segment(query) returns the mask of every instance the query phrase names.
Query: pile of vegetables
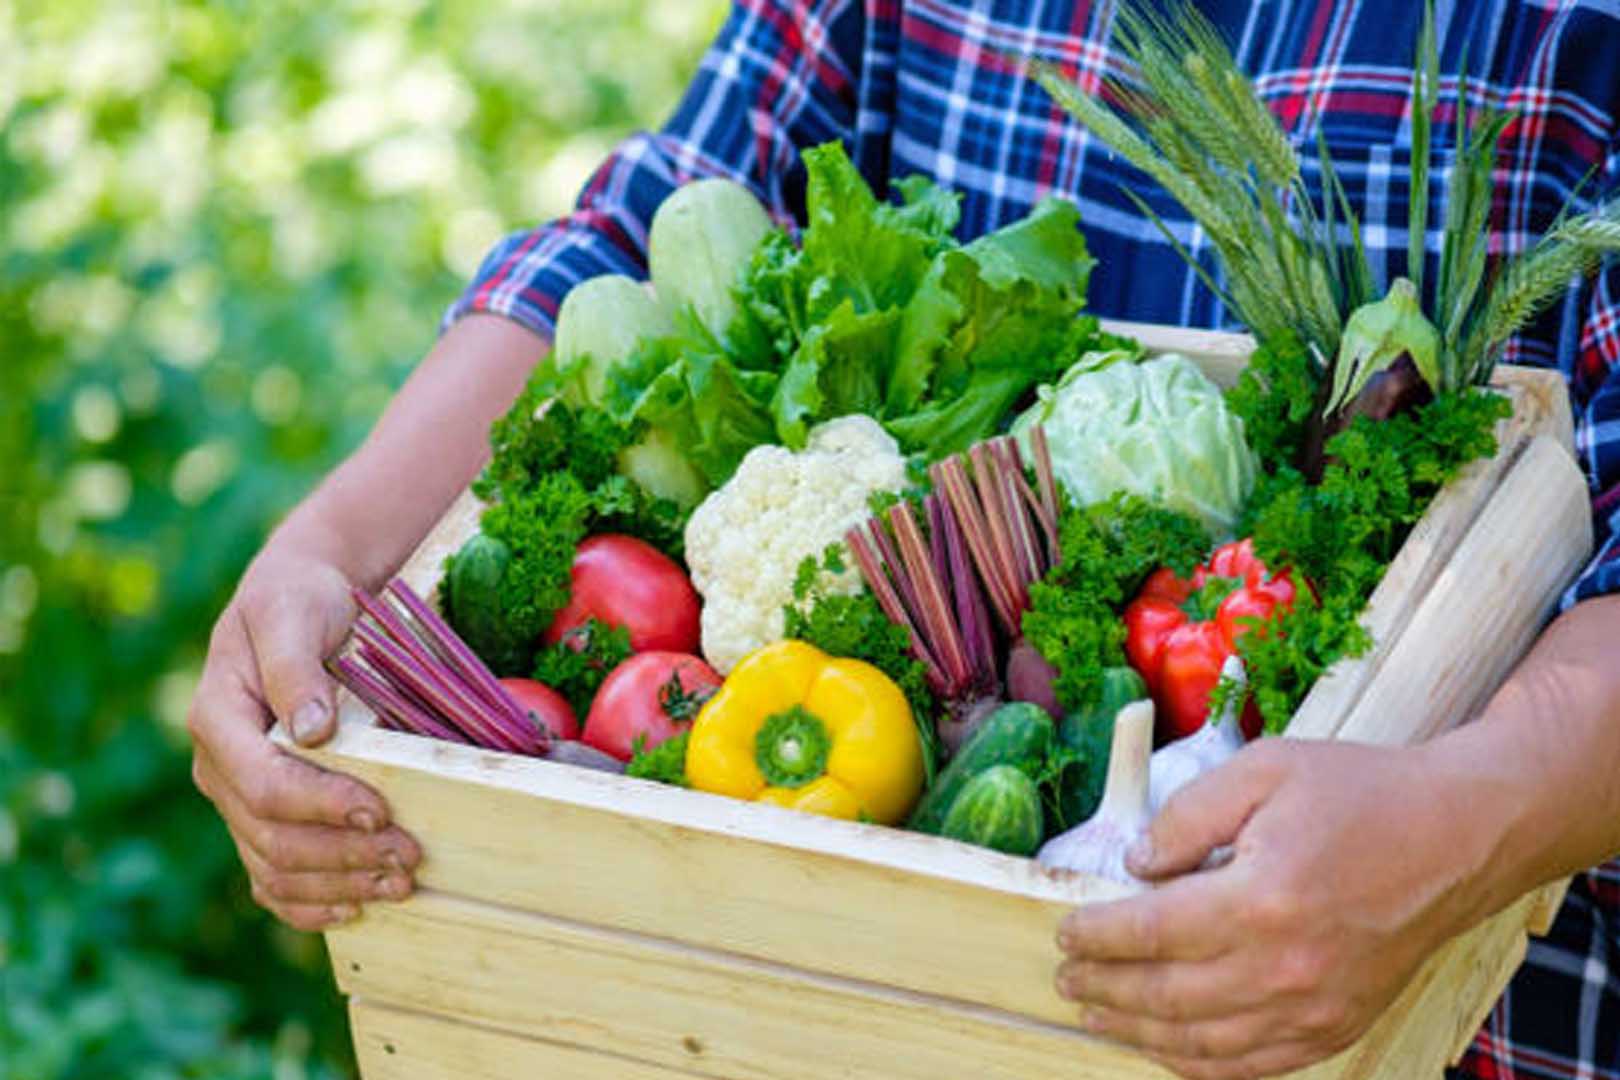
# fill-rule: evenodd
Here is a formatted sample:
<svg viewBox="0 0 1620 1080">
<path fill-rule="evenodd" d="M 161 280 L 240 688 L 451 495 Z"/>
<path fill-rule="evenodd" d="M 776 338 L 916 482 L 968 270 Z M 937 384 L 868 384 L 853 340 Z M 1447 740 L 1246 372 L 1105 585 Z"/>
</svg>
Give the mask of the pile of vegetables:
<svg viewBox="0 0 1620 1080">
<path fill-rule="evenodd" d="M 651 223 L 648 284 L 612 276 L 581 283 L 562 304 L 553 353 L 491 435 L 492 459 L 473 487 L 485 504 L 480 531 L 448 561 L 439 599 L 450 626 L 401 588 L 374 602 L 337 670 L 388 725 L 425 735 L 627 771 L 628 775 L 784 808 L 916 830 L 1127 882 L 1122 851 L 1171 794 L 1263 734 L 1281 731 L 1312 684 L 1335 662 L 1369 646 L 1360 618 L 1372 589 L 1433 496 L 1469 462 L 1492 453 L 1505 399 L 1483 387 L 1507 337 L 1620 235 L 1620 217 L 1608 210 L 1566 219 L 1532 252 L 1489 271 L 1482 229 L 1500 117 L 1461 121 L 1438 280 L 1425 283 L 1421 261 L 1385 288 L 1354 241 L 1360 232 L 1323 148 L 1324 196 L 1312 202 L 1295 152 L 1205 20 L 1187 7 L 1155 15 L 1127 4 L 1117 30 L 1144 81 L 1089 98 L 1038 64 L 1035 74 L 1064 107 L 1184 202 L 1213 240 L 1223 280 L 1208 279 L 1261 342 L 1237 385 L 1224 393 L 1185 357 L 1149 357 L 1081 312 L 1091 265 L 1072 204 L 1049 198 L 1022 220 L 965 244 L 956 239 L 957 197 L 918 177 L 879 200 L 835 143 L 806 153 L 808 223 L 796 238 L 735 183 L 707 179 L 677 189 Z M 1424 34 L 1415 76 L 1423 190 L 1435 81 L 1433 32 Z M 1413 227 L 1422 235 L 1426 202 L 1415 199 Z"/>
</svg>

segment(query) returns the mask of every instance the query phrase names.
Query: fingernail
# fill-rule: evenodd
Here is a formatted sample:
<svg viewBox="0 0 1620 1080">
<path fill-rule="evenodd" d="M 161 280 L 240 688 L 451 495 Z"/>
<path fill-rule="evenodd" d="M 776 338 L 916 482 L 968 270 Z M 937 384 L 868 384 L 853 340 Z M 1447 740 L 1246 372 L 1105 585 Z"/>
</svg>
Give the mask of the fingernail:
<svg viewBox="0 0 1620 1080">
<path fill-rule="evenodd" d="M 349 922 L 358 916 L 359 910 L 356 905 L 348 904 L 333 905 L 329 910 L 329 915 L 334 925 Z"/>
<path fill-rule="evenodd" d="M 376 815 L 371 810 L 362 808 L 351 811 L 347 816 L 347 820 L 352 827 L 367 832 L 376 832 L 380 826 Z"/>
<path fill-rule="evenodd" d="M 1076 1023 L 1081 1029 L 1094 1034 L 1100 1034 L 1106 1030 L 1106 1026 L 1099 1014 L 1092 1009 L 1082 1006 L 1077 1011 Z"/>
<path fill-rule="evenodd" d="M 1068 974 L 1058 974 L 1056 981 L 1056 988 L 1059 996 L 1067 1000 L 1073 1000 L 1078 994 L 1078 980 Z"/>
<path fill-rule="evenodd" d="M 1131 873 L 1140 875 L 1151 870 L 1155 857 L 1155 851 L 1150 837 L 1144 834 L 1131 844 L 1126 853 L 1126 867 Z"/>
<path fill-rule="evenodd" d="M 318 698 L 307 701 L 296 710 L 291 721 L 292 733 L 295 740 L 301 744 L 308 744 L 317 741 L 323 733 L 328 710 L 326 703 Z"/>
<path fill-rule="evenodd" d="M 401 856 L 397 851 L 391 849 L 383 852 L 383 861 L 387 868 L 396 874 L 403 875 L 405 872 L 404 862 Z"/>
<path fill-rule="evenodd" d="M 1063 919 L 1058 929 L 1057 942 L 1061 951 L 1072 954 L 1081 944 L 1080 936 L 1075 925 L 1075 916 L 1071 914 Z"/>
<path fill-rule="evenodd" d="M 403 876 L 389 875 L 382 883 L 381 892 L 387 897 L 393 899 L 403 899 L 410 894 L 410 882 Z"/>
</svg>

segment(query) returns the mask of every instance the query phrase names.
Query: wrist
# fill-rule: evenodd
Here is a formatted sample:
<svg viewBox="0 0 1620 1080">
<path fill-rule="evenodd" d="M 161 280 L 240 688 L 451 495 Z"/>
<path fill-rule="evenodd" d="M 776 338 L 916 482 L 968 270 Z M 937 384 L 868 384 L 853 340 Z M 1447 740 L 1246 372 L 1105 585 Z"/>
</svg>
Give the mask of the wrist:
<svg viewBox="0 0 1620 1080">
<path fill-rule="evenodd" d="M 1505 684 L 1478 718 L 1414 750 L 1424 758 L 1422 771 L 1436 797 L 1436 807 L 1464 873 L 1456 895 L 1457 930 L 1467 929 L 1560 873 L 1544 859 L 1548 786 L 1531 748 L 1521 745 L 1525 732 L 1534 730 L 1542 709 L 1534 692 L 1520 679 Z"/>
</svg>

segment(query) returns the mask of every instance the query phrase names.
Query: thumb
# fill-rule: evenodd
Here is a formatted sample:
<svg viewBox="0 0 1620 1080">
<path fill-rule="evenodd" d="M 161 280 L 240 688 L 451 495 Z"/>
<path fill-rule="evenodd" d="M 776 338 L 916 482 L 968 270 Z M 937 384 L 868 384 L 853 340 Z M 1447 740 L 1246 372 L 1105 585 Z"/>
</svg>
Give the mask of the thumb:
<svg viewBox="0 0 1620 1080">
<path fill-rule="evenodd" d="M 1127 867 L 1132 874 L 1147 880 L 1176 876 L 1199 868 L 1219 847 L 1233 843 L 1255 809 L 1269 796 L 1277 781 L 1277 770 L 1271 767 L 1268 754 L 1242 753 L 1192 782 L 1171 796 L 1127 855 Z"/>
<path fill-rule="evenodd" d="M 291 590 L 244 614 L 266 702 L 275 718 L 285 725 L 298 745 L 315 746 L 327 741 L 336 730 L 335 685 L 323 666 L 326 656 L 340 645 L 355 615 L 345 582 L 334 591 L 323 582 L 315 587 Z"/>
</svg>

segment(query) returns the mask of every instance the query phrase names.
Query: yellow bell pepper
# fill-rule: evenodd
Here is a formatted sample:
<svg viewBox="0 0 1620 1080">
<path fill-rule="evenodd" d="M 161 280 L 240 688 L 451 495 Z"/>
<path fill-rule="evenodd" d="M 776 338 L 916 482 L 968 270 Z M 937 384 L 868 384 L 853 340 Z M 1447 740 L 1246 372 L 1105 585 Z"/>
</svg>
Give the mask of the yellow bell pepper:
<svg viewBox="0 0 1620 1080">
<path fill-rule="evenodd" d="M 804 642 L 784 641 L 757 650 L 737 664 L 718 692 L 704 705 L 691 729 L 686 757 L 687 781 L 696 789 L 846 819 L 864 818 L 884 825 L 901 822 L 919 797 L 924 779 L 922 748 L 907 700 L 899 687 L 876 667 L 854 659 L 835 659 Z"/>
</svg>

